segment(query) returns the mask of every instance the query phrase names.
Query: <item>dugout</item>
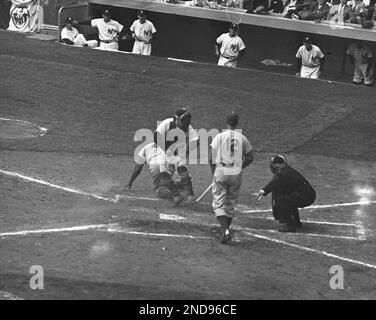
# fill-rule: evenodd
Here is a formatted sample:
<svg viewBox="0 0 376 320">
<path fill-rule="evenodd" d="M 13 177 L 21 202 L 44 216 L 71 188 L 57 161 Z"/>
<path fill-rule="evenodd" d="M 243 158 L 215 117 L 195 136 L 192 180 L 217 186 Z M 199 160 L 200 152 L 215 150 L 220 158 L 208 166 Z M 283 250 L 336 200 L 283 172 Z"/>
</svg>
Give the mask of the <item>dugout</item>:
<svg viewBox="0 0 376 320">
<path fill-rule="evenodd" d="M 59 26 L 69 16 L 73 16 L 77 20 L 99 17 L 104 8 L 110 8 L 113 18 L 123 24 L 128 29 L 137 16 L 137 9 L 143 9 L 148 11 L 148 17 L 155 25 L 157 29 L 157 38 L 153 45 L 153 55 L 210 62 L 216 63 L 217 59 L 214 55 L 214 47 L 215 39 L 222 33 L 227 31 L 229 21 L 240 24 L 240 35 L 243 39 L 247 47 L 245 54 L 239 63 L 239 67 L 253 67 L 259 65 L 264 59 L 276 59 L 288 64 L 295 64 L 295 55 L 304 35 L 310 35 L 313 40 L 322 50 L 326 56 L 325 67 L 325 72 L 332 74 L 352 74 L 352 69 L 345 52 L 347 47 L 356 39 L 366 41 L 376 55 L 376 29 L 366 30 L 357 25 L 347 24 L 343 26 L 332 25 L 328 22 L 322 23 L 286 19 L 275 15 L 255 15 L 245 14 L 245 10 L 215 10 L 204 8 L 187 6 L 182 4 L 178 5 L 148 0 L 89 0 L 85 3 L 66 6 L 60 9 L 59 16 Z M 120 42 L 120 50 L 132 51 L 133 40 Z M 93 30 L 88 28 L 82 31 L 94 38 Z M 293 68 L 281 67 L 269 67 L 289 70 Z"/>
</svg>

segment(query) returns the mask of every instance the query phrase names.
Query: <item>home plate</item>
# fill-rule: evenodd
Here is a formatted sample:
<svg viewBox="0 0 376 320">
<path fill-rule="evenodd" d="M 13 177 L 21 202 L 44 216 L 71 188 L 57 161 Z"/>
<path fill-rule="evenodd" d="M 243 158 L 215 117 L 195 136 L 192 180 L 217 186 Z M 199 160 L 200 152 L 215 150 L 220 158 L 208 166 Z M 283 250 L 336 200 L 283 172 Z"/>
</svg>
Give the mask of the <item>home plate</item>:
<svg viewBox="0 0 376 320">
<path fill-rule="evenodd" d="M 159 217 L 160 219 L 165 220 L 185 220 L 186 218 L 176 215 L 164 214 L 160 214 Z"/>
</svg>

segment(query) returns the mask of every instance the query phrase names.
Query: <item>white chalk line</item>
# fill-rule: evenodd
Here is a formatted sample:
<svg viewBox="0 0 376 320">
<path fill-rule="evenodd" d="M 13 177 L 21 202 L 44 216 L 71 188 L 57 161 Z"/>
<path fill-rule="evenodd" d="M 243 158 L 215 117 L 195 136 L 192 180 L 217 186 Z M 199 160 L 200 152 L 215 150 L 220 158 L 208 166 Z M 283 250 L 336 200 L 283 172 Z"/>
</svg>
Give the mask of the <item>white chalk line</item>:
<svg viewBox="0 0 376 320">
<path fill-rule="evenodd" d="M 144 232 L 129 230 L 128 229 L 119 227 L 118 224 L 101 224 L 97 225 L 92 225 L 68 227 L 48 229 L 31 230 L 27 230 L 12 232 L 1 233 L 0 237 L 15 236 L 21 235 L 50 233 L 69 232 L 77 231 L 96 230 L 113 233 L 118 233 L 148 236 L 164 237 L 175 238 L 182 238 L 210 240 L 214 238 L 209 237 L 186 235 L 179 234 L 157 233 Z M 277 239 L 258 234 L 248 231 L 243 231 L 243 233 L 252 237 L 269 241 L 276 243 L 285 245 L 307 251 L 312 252 L 329 257 L 340 260 L 364 266 L 369 268 L 376 269 L 376 265 L 374 265 L 360 261 L 340 256 L 323 251 L 303 246 Z"/>
<path fill-rule="evenodd" d="M 122 198 L 129 199 L 145 200 L 158 201 L 159 199 L 155 198 L 141 197 L 135 196 L 121 195 L 117 195 L 113 198 L 108 198 L 100 195 L 87 192 L 71 188 L 60 186 L 40 179 L 36 179 L 16 172 L 6 171 L 0 169 L 0 173 L 10 176 L 19 178 L 28 181 L 51 187 L 57 189 L 72 193 L 83 195 L 97 199 L 106 201 L 114 203 L 118 203 Z M 342 206 L 346 206 L 365 205 L 373 203 L 376 203 L 376 201 L 369 201 L 366 203 L 360 201 L 358 202 L 346 203 L 342 204 L 322 205 L 317 205 L 309 207 L 303 209 L 315 209 L 328 208 Z M 365 239 L 365 231 L 363 226 L 359 221 L 356 225 L 358 228 L 358 233 L 361 239 Z M 271 208 L 266 210 L 246 210 L 242 213 L 260 213 L 271 212 Z M 339 224 L 334 222 L 325 222 L 328 224 Z M 244 205 L 240 206 L 249 208 Z M 316 223 L 324 223 L 322 221 Z M 309 222 L 315 223 L 311 221 L 306 221 Z"/>
<path fill-rule="evenodd" d="M 348 262 L 370 268 L 375 269 L 376 269 L 376 265 L 371 264 L 356 260 L 340 256 L 316 249 L 315 249 L 308 247 L 302 246 L 292 243 L 277 239 L 258 234 L 257 234 L 250 232 L 244 232 L 247 234 L 253 237 L 273 242 L 300 249 L 302 250 L 311 252 L 326 256 L 332 258 L 339 260 Z"/>
<path fill-rule="evenodd" d="M 44 136 L 48 130 L 49 129 L 40 126 L 34 123 L 27 121 L 16 119 L 4 118 L 0 117 L 0 120 L 5 121 L 14 121 L 20 123 L 26 124 L 30 124 L 37 128 L 41 131 L 39 135 L 42 136 Z"/>
<path fill-rule="evenodd" d="M 11 232 L 0 233 L 0 237 L 19 236 L 29 235 L 36 234 L 57 233 L 62 232 L 86 231 L 89 230 L 105 228 L 111 227 L 116 225 L 118 224 L 96 224 L 98 225 L 93 225 L 75 226 L 71 227 L 53 228 L 47 229 L 27 230 L 23 230 L 19 231 Z"/>
<path fill-rule="evenodd" d="M 36 183 L 58 189 L 68 192 L 87 196 L 115 203 L 119 202 L 122 198 L 127 199 L 141 200 L 160 201 L 158 198 L 144 197 L 125 195 L 117 195 L 113 198 L 109 198 L 104 196 L 80 190 L 67 187 L 61 186 L 39 179 L 24 175 L 20 173 L 16 172 L 8 171 L 0 169 L 0 173 L 6 175 L 19 178 L 28 181 Z M 317 209 L 338 207 L 349 206 L 353 206 L 375 204 L 376 201 L 358 201 L 360 202 L 341 203 L 337 204 L 321 205 L 316 205 L 304 208 L 301 208 L 304 210 Z M 271 212 L 271 209 L 261 209 L 251 210 L 243 210 L 242 213 L 264 213 Z M 340 223 L 330 222 L 326 222 L 322 221 L 316 223 L 321 223 L 336 224 L 340 225 Z M 241 206 L 247 207 L 245 204 Z M 306 221 L 309 222 L 314 222 L 312 221 Z"/>
</svg>

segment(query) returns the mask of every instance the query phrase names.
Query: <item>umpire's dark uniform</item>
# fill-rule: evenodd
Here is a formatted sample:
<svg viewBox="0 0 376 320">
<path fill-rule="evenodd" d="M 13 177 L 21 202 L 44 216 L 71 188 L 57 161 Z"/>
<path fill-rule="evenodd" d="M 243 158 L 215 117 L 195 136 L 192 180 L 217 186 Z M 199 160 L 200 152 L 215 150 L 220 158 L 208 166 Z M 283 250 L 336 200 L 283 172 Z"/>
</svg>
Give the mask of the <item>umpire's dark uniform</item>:
<svg viewBox="0 0 376 320">
<path fill-rule="evenodd" d="M 295 230 L 296 226 L 300 226 L 300 221 L 298 208 L 301 208 L 309 206 L 315 201 L 316 195 L 315 191 L 308 181 L 296 170 L 288 165 L 286 164 L 275 173 L 272 179 L 263 189 L 266 195 L 271 192 L 272 194 L 272 206 L 274 218 L 283 224 L 287 224 L 290 230 Z"/>
</svg>

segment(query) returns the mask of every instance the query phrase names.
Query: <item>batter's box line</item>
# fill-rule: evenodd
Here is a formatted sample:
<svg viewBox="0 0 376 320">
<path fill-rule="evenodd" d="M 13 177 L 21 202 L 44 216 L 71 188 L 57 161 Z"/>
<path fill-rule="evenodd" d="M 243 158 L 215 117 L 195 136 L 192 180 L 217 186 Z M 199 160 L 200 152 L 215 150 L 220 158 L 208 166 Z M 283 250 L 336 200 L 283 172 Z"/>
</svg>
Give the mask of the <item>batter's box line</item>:
<svg viewBox="0 0 376 320">
<path fill-rule="evenodd" d="M 156 201 L 160 200 L 155 198 L 132 196 L 122 195 L 117 195 L 113 198 L 109 198 L 104 196 L 80 190 L 68 187 L 61 186 L 44 180 L 35 178 L 16 172 L 4 170 L 0 169 L 0 173 L 4 175 L 18 178 L 27 181 L 50 187 L 56 189 L 76 194 L 82 195 L 109 202 L 114 203 L 118 203 L 122 198 L 126 199 L 143 200 Z M 366 205 L 376 203 L 376 201 L 358 201 L 360 202 L 345 203 L 326 205 L 318 205 L 312 206 L 303 209 L 320 209 L 337 207 L 348 206 Z M 365 228 L 361 222 L 357 222 L 357 225 L 359 225 L 359 229 L 358 234 L 363 238 L 365 238 Z M 266 210 L 249 210 L 243 213 L 250 213 L 271 212 L 271 208 Z M 244 205 L 239 205 L 241 206 L 250 208 Z M 325 223 L 324 221 L 319 223 Z"/>
<path fill-rule="evenodd" d="M 112 233 L 119 233 L 143 236 L 165 237 L 170 238 L 185 238 L 201 240 L 213 240 L 213 237 L 204 237 L 188 235 L 160 233 L 141 232 L 118 227 L 118 224 L 110 223 L 112 224 L 90 225 L 48 229 L 30 230 L 17 231 L 15 232 L 0 233 L 1 238 L 12 236 L 21 236 L 37 234 L 50 233 L 71 232 L 91 230 L 97 230 Z M 339 260 L 376 270 L 376 265 L 357 260 L 344 257 L 324 251 L 304 246 L 259 234 L 254 232 L 244 231 L 244 234 L 254 238 L 264 240 L 291 247 Z"/>
</svg>

